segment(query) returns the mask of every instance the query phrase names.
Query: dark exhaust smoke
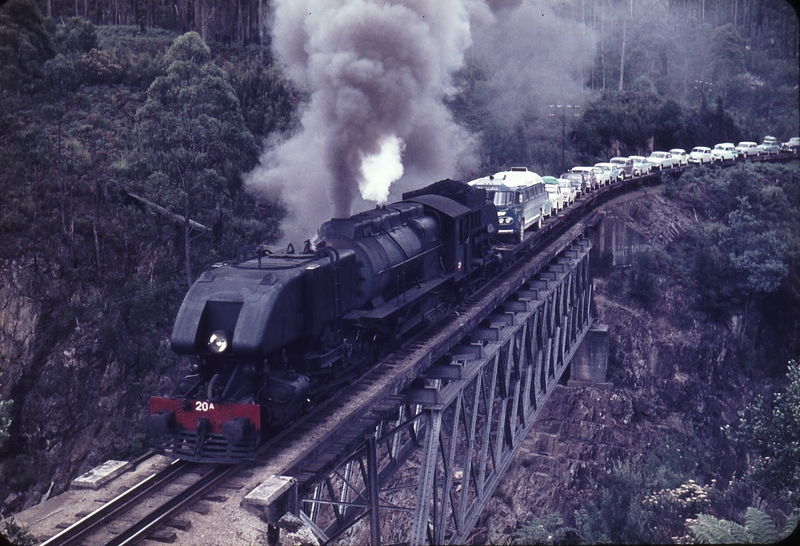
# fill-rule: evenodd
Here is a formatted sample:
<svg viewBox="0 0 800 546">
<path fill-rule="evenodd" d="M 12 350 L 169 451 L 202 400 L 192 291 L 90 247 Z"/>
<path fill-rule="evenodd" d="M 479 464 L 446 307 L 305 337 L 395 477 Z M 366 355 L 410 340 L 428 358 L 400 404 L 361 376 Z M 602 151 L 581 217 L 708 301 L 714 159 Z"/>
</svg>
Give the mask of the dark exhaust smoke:
<svg viewBox="0 0 800 546">
<path fill-rule="evenodd" d="M 451 75 L 464 65 L 466 54 L 474 62 L 491 65 L 492 108 L 513 117 L 531 107 L 530 102 L 543 103 L 549 93 L 562 97 L 576 92 L 585 62 L 591 62 L 593 39 L 575 38 L 578 25 L 555 14 L 550 6 L 564 3 L 551 1 L 410 0 L 275 0 L 273 4 L 273 48 L 294 82 L 309 91 L 311 98 L 301 113 L 300 129 L 291 137 L 270 147 L 246 181 L 249 191 L 282 200 L 290 213 L 283 225 L 285 239 L 297 243 L 316 234 L 316 227 L 331 217 L 341 217 L 399 197 L 403 191 L 418 188 L 444 178 L 457 178 L 476 167 L 476 139 L 456 123 L 441 99 L 452 91 Z M 559 34 L 566 32 L 563 43 L 570 45 L 563 56 L 558 50 Z M 551 43 L 537 45 L 538 36 L 546 37 Z"/>
</svg>

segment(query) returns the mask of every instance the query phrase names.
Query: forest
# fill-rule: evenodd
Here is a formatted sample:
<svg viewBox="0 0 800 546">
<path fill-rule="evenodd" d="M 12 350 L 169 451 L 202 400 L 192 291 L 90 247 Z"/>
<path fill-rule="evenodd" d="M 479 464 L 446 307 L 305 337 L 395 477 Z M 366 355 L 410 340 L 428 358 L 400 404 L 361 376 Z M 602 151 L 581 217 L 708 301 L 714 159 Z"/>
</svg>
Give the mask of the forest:
<svg viewBox="0 0 800 546">
<path fill-rule="evenodd" d="M 2 347 L 0 353 L 0 509 L 6 514 L 37 503 L 50 486 L 57 494 L 76 474 L 102 459 L 131 457 L 147 447 L 142 420 L 148 395 L 168 389 L 170 374 L 187 363 L 169 352 L 168 331 L 186 289 L 207 266 L 234 258 L 244 246 L 282 242 L 291 203 L 246 191 L 245 180 L 271 148 L 297 134 L 314 93 L 289 77 L 287 67 L 273 50 L 272 23 L 276 0 L 9 0 L 0 7 L 0 229 L 4 243 L 0 249 Z M 800 124 L 797 14 L 783 0 L 617 0 L 546 2 L 548 18 L 514 17 L 527 1 L 493 0 L 485 5 L 520 56 L 488 47 L 494 35 L 478 33 L 441 97 L 452 120 L 474 138 L 473 160 L 448 176 L 466 180 L 518 165 L 553 176 L 572 166 L 661 149 L 760 139 L 770 133 L 783 142 L 797 135 Z M 695 291 L 694 307 L 711 321 L 723 324 L 759 300 L 779 298 L 789 314 L 798 304 L 797 188 L 796 169 L 741 170 L 715 181 L 704 180 L 707 171 L 666 182 L 664 192 L 692 206 L 714 225 L 684 241 L 682 275 Z M 610 537 L 602 525 L 612 502 L 587 506 L 582 528 L 598 540 Z M 27 338 L 9 325 L 14 298 L 24 298 L 35 310 Z M 650 467 L 621 467 L 619 477 L 631 495 Z M 747 234 L 739 257 L 719 255 L 719 249 L 740 235 Z M 95 446 L 81 451 L 70 437 L 92 427 Z M 113 419 L 97 425 L 96 396 L 104 396 Z M 770 408 L 758 407 L 754 435 L 759 443 Z M 41 423 L 40 413 L 60 400 L 68 410 Z M 638 303 L 647 306 L 653 287 L 640 286 Z M 107 362 L 117 367 L 113 389 L 107 385 Z M 752 178 L 765 181 L 758 192 L 745 183 Z M 513 26 L 530 21 L 537 25 L 531 32 Z M 762 268 L 764 253 L 780 259 Z M 761 272 L 746 280 L 736 272 Z M 564 56 L 571 42 L 581 48 Z M 786 342 L 796 351 L 797 338 Z"/>
</svg>

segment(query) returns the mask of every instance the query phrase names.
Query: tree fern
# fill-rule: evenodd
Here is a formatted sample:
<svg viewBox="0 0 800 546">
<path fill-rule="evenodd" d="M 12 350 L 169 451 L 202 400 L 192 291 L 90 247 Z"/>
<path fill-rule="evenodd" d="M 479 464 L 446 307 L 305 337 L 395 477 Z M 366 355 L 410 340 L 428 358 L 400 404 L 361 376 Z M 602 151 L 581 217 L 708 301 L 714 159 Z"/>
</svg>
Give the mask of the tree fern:
<svg viewBox="0 0 800 546">
<path fill-rule="evenodd" d="M 775 524 L 770 517 L 763 512 L 753 507 L 749 507 L 746 512 L 745 519 L 745 529 L 750 543 L 756 543 L 767 544 L 779 541 L 779 534 Z"/>
<path fill-rule="evenodd" d="M 787 538 L 791 533 L 797 529 L 800 522 L 800 508 L 795 508 L 789 516 L 786 521 L 783 532 L 780 538 L 783 539 Z"/>
<path fill-rule="evenodd" d="M 795 509 L 786 521 L 783 533 L 779 532 L 776 525 L 769 516 L 760 510 L 750 507 L 746 512 L 744 526 L 731 521 L 703 514 L 698 515 L 696 521 L 689 526 L 699 543 L 716 544 L 732 544 L 737 543 L 760 544 L 767 544 L 774 543 L 789 536 L 795 529 L 800 521 L 800 509 Z"/>
<path fill-rule="evenodd" d="M 690 528 L 697 538 L 699 543 L 716 544 L 748 543 L 747 534 L 743 526 L 731 521 L 720 519 L 710 515 L 700 514 L 697 518 L 697 523 L 690 525 Z"/>
</svg>

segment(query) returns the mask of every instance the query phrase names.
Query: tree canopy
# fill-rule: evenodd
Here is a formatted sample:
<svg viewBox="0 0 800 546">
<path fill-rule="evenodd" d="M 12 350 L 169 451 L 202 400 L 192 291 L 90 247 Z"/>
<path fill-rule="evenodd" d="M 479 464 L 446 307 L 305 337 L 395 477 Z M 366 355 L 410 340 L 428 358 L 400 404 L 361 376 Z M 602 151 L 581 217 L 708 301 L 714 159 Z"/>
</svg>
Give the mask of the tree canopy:
<svg viewBox="0 0 800 546">
<path fill-rule="evenodd" d="M 164 76 L 158 77 L 149 88 L 146 102 L 136 113 L 138 141 L 150 171 L 146 188 L 148 195 L 156 201 L 182 211 L 184 219 L 185 270 L 187 284 L 193 282 L 191 263 L 192 219 L 221 222 L 222 209 L 230 206 L 232 190 L 237 184 L 240 174 L 254 165 L 257 152 L 255 140 L 245 125 L 238 99 L 223 71 L 211 61 L 210 50 L 197 33 L 191 32 L 176 39 L 165 56 L 169 64 Z"/>
<path fill-rule="evenodd" d="M 51 35 L 45 30 L 44 19 L 33 0 L 12 0 L 0 10 L 0 88 L 19 91 L 27 88 L 41 76 L 42 65 L 56 53 Z"/>
<path fill-rule="evenodd" d="M 794 360 L 789 362 L 787 372 L 788 384 L 784 390 L 773 394 L 771 398 L 759 397 L 743 411 L 739 415 L 738 425 L 734 427 L 727 426 L 726 431 L 734 439 L 744 444 L 755 453 L 755 457 L 748 472 L 748 477 L 767 491 L 772 492 L 791 491 L 795 499 L 800 491 L 800 363 Z"/>
</svg>

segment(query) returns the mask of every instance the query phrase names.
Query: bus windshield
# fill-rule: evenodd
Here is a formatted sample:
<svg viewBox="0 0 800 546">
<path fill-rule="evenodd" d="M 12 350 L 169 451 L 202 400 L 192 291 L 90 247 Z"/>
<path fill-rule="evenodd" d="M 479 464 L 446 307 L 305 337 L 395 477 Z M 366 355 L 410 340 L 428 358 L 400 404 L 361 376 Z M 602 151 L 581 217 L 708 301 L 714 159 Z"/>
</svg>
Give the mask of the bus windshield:
<svg viewBox="0 0 800 546">
<path fill-rule="evenodd" d="M 497 206 L 508 206 L 514 204 L 514 192 L 504 191 L 499 191 L 495 192 L 489 192 L 488 198 L 493 199 L 494 204 Z"/>
</svg>

